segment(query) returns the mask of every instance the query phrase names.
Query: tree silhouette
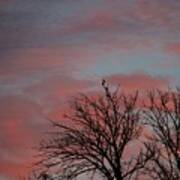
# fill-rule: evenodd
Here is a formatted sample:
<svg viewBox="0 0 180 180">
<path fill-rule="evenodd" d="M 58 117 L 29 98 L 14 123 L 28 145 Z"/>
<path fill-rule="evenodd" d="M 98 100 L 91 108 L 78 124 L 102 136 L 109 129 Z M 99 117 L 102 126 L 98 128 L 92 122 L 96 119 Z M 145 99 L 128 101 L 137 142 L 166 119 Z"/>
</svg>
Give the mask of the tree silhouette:
<svg viewBox="0 0 180 180">
<path fill-rule="evenodd" d="M 112 180 L 137 179 L 140 172 L 146 165 L 149 160 L 154 156 L 154 151 L 144 149 L 141 145 L 136 145 L 140 142 L 137 141 L 141 134 L 142 129 L 140 123 L 140 112 L 136 104 L 137 104 L 138 93 L 131 95 L 126 95 L 120 92 L 118 87 L 115 91 L 111 91 L 105 80 L 102 81 L 103 93 L 96 97 L 92 97 L 82 94 L 74 99 L 71 105 L 71 112 L 65 115 L 65 120 L 59 122 L 51 121 L 54 127 L 49 138 L 42 141 L 39 148 L 41 160 L 38 164 L 46 174 L 53 174 L 58 179 L 74 179 L 83 174 L 89 174 L 93 180 L 95 174 L 99 174 L 103 179 Z M 134 141 L 136 146 L 138 146 L 140 150 L 134 150 L 130 146 Z M 127 152 L 129 146 L 130 153 Z M 126 153 L 129 154 L 127 158 Z M 133 151 L 137 153 L 132 153 Z"/>
<path fill-rule="evenodd" d="M 152 179 L 169 180 L 180 180 L 180 90 L 176 89 L 175 91 L 165 91 L 167 92 L 156 90 L 158 91 L 151 91 L 148 95 L 149 102 L 145 106 L 144 116 L 148 125 L 153 131 L 153 135 L 149 139 L 152 145 L 147 145 L 148 150 L 152 152 L 154 151 L 156 154 L 149 165 L 146 170 L 149 175 L 151 175 Z"/>
</svg>

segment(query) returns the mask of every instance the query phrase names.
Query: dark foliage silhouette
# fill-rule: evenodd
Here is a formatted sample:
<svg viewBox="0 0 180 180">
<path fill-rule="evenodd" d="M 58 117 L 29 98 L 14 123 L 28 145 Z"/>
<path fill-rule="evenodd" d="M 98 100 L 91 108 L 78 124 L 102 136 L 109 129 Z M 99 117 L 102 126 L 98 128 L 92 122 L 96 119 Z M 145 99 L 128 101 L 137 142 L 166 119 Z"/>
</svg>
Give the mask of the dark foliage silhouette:
<svg viewBox="0 0 180 180">
<path fill-rule="evenodd" d="M 111 180 L 123 180 L 138 179 L 140 172 L 154 155 L 154 151 L 152 151 L 143 147 L 138 140 L 141 134 L 142 128 L 140 122 L 140 112 L 136 104 L 137 104 L 138 93 L 131 95 L 126 95 L 120 92 L 119 88 L 113 91 L 108 86 L 105 80 L 102 81 L 103 93 L 95 97 L 92 97 L 82 94 L 74 99 L 71 105 L 71 112 L 65 115 L 65 120 L 60 122 L 50 121 L 53 125 L 53 131 L 48 139 L 42 141 L 40 145 L 40 154 L 41 160 L 37 165 L 41 168 L 39 169 L 55 179 L 74 179 L 83 174 L 88 174 L 93 179 L 97 174 L 104 179 Z M 130 145 L 134 142 L 136 147 L 137 145 L 140 150 L 131 150 Z M 137 153 L 127 153 L 129 155 L 125 155 L 128 150 L 128 146 L 130 152 L 134 151 Z"/>
</svg>

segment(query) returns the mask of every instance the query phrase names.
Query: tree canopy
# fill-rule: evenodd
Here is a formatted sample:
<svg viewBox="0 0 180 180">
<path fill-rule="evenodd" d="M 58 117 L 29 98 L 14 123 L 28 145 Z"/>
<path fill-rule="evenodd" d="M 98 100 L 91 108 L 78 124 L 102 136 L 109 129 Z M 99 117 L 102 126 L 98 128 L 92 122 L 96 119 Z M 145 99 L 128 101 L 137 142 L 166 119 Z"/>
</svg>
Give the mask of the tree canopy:
<svg viewBox="0 0 180 180">
<path fill-rule="evenodd" d="M 138 103 L 138 92 L 131 94 L 124 93 L 119 90 L 119 87 L 113 90 L 108 85 L 104 79 L 102 85 L 103 91 L 94 97 L 86 94 L 81 94 L 73 99 L 70 106 L 71 109 L 69 113 L 66 113 L 62 121 L 56 121 L 50 120 L 53 126 L 53 130 L 47 138 L 42 140 L 39 147 L 40 156 L 41 160 L 36 165 L 37 169 L 33 174 L 33 179 L 40 179 L 44 180 L 51 179 L 68 180 L 77 178 L 83 174 L 88 175 L 89 179 L 94 179 L 98 174 L 102 179 L 111 180 L 136 180 L 146 178 L 146 179 L 173 180 L 180 180 L 180 90 L 166 91 L 154 90 L 149 92 L 147 96 L 143 96 L 145 104 L 141 107 Z M 147 127 L 151 131 L 150 136 L 144 136 L 143 133 Z"/>
</svg>

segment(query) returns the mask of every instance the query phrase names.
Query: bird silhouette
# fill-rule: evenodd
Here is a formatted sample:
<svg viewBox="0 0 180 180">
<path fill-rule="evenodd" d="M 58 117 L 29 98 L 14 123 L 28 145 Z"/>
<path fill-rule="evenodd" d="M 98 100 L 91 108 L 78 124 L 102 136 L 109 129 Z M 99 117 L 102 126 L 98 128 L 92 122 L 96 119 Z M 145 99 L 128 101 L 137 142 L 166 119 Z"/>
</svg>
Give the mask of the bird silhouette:
<svg viewBox="0 0 180 180">
<path fill-rule="evenodd" d="M 105 86 L 106 84 L 106 80 L 104 78 L 102 81 L 102 86 Z"/>
</svg>

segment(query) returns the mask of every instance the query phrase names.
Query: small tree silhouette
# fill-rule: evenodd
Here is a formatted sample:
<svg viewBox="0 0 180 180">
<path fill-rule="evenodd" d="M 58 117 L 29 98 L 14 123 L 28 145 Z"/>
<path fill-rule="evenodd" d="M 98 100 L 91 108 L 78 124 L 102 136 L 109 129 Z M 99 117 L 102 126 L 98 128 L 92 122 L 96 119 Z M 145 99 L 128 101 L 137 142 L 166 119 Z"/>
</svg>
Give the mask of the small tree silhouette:
<svg viewBox="0 0 180 180">
<path fill-rule="evenodd" d="M 140 113 L 136 105 L 137 101 L 138 93 L 131 95 L 126 95 L 120 92 L 118 87 L 115 91 L 111 91 L 104 79 L 102 85 L 104 93 L 95 98 L 87 96 L 83 94 L 73 100 L 71 113 L 65 115 L 65 121 L 61 122 L 56 122 L 52 121 L 54 128 L 54 130 L 49 138 L 41 142 L 40 147 L 40 151 L 42 159 L 38 164 L 42 166 L 43 171 L 46 170 L 47 174 L 51 171 L 59 179 L 74 179 L 80 175 L 85 174 L 90 174 L 92 179 L 97 172 L 103 179 L 111 180 L 136 179 L 139 173 L 145 166 L 150 159 L 154 156 L 154 152 L 148 149 L 145 151 L 143 147 L 136 154 L 136 156 L 126 157 L 124 155 L 127 150 L 130 143 L 136 141 L 139 137 L 142 131 L 140 123 Z"/>
<path fill-rule="evenodd" d="M 151 145 L 146 144 L 148 149 L 152 152 L 154 151 L 156 154 L 147 168 L 147 172 L 153 179 L 168 180 L 180 180 L 180 90 L 176 89 L 175 91 L 166 91 L 166 92 L 158 90 L 156 91 L 151 91 L 148 95 L 149 103 L 145 105 L 146 110 L 144 112 L 146 123 L 152 128 L 154 133 L 149 139 L 151 141 Z"/>
</svg>

